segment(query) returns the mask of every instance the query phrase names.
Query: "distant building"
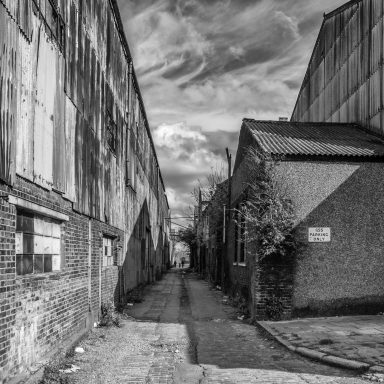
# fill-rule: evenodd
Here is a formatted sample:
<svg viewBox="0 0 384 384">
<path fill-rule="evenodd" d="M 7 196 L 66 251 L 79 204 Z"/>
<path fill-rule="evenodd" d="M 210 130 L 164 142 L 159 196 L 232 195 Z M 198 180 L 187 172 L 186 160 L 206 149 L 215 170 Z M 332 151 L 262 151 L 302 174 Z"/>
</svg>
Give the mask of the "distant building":
<svg viewBox="0 0 384 384">
<path fill-rule="evenodd" d="M 223 279 L 228 269 L 224 260 L 224 240 L 224 211 L 228 204 L 228 180 L 225 180 L 216 186 L 215 192 L 208 203 L 207 201 L 202 208 L 198 226 L 200 230 L 200 235 L 198 241 L 199 266 L 198 270 L 216 285 L 222 285 Z"/>
<path fill-rule="evenodd" d="M 27 371 L 33 363 L 88 329 L 98 318 L 102 302 L 114 300 L 116 305 L 123 303 L 126 293 L 137 285 L 155 280 L 169 264 L 169 231 L 166 219 L 170 216 L 168 202 L 132 61 L 115 0 L 107 1 L 48 0 L 32 1 L 5 0 L 0 2 L 0 202 L 0 310 L 1 326 L 0 349 L 0 383 Z"/>
<path fill-rule="evenodd" d="M 384 264 L 383 260 L 384 238 L 384 224 L 381 211 L 384 204 L 384 141 L 356 125 L 329 123 L 302 123 L 243 119 L 232 181 L 232 209 L 235 213 L 246 200 L 250 174 L 246 154 L 248 147 L 277 159 L 274 180 L 294 206 L 295 226 L 295 235 L 300 245 L 294 257 L 288 258 L 273 256 L 262 261 L 256 259 L 254 251 L 239 232 L 241 228 L 235 223 L 233 214 L 230 226 L 228 257 L 230 288 L 248 296 L 251 311 L 257 319 L 353 313 L 376 313 L 384 309 Z"/>
</svg>

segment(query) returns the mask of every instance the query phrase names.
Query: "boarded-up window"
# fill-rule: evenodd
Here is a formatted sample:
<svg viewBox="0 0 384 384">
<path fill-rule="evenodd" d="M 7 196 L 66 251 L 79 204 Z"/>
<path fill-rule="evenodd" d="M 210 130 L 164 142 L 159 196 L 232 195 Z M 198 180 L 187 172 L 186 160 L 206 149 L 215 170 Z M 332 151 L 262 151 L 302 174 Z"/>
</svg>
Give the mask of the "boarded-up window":
<svg viewBox="0 0 384 384">
<path fill-rule="evenodd" d="M 64 53 L 65 47 L 65 25 L 63 17 L 60 13 L 57 5 L 57 1 L 53 0 L 34 0 L 34 4 L 35 12 L 41 17 L 45 24 L 47 34 L 54 40 L 56 41 L 60 50 Z"/>
<path fill-rule="evenodd" d="M 16 271 L 17 275 L 21 275 L 47 273 L 61 270 L 62 266 L 61 237 L 61 223 L 57 220 L 31 213 L 22 211 L 17 211 L 16 236 L 15 244 L 16 252 Z"/>
<path fill-rule="evenodd" d="M 111 152 L 115 155 L 116 155 L 117 147 L 117 126 L 115 122 L 114 122 L 110 113 L 107 113 L 107 117 L 106 136 L 107 144 Z"/>
</svg>

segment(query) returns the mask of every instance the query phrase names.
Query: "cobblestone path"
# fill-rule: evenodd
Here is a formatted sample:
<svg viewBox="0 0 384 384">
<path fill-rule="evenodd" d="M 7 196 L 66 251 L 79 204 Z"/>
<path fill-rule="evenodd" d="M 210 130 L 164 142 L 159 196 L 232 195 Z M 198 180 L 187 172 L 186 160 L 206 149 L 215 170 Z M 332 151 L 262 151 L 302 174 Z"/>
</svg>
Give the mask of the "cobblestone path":
<svg viewBox="0 0 384 384">
<path fill-rule="evenodd" d="M 221 303 L 221 293 L 209 289 L 208 284 L 194 275 L 182 275 L 178 273 L 169 273 L 159 282 L 147 288 L 144 303 L 137 304 L 129 311 L 130 319 L 124 319 L 122 328 L 96 329 L 89 338 L 81 342 L 86 353 L 76 355 L 74 363 L 80 367 L 80 371 L 70 375 L 71 382 L 84 384 L 131 383 L 177 384 L 256 383 L 264 384 L 317 383 L 321 384 L 344 383 L 366 383 L 356 373 L 316 363 L 290 352 L 261 331 L 254 327 L 237 320 L 232 308 Z"/>
</svg>

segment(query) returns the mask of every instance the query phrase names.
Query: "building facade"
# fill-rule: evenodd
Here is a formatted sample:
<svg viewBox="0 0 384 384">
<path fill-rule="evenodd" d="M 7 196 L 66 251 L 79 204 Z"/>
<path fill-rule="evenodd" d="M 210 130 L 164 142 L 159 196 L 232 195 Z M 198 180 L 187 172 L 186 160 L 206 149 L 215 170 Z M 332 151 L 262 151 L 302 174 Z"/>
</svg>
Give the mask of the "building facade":
<svg viewBox="0 0 384 384">
<path fill-rule="evenodd" d="M 384 58 L 383 48 L 384 40 L 383 25 L 384 21 L 383 16 L 384 9 L 382 0 L 353 0 L 325 16 L 301 87 L 291 120 L 303 122 L 346 122 L 357 123 L 373 132 L 384 135 L 384 128 L 383 64 Z"/>
<path fill-rule="evenodd" d="M 28 0 L 21 2 L 1 0 L 0 5 L 0 182 L 0 320 L 0 383 L 25 372 L 38 360 L 59 345 L 84 332 L 97 320 L 102 302 L 113 300 L 117 304 L 124 303 L 125 294 L 135 286 L 158 279 L 169 263 L 169 208 L 156 154 L 132 61 L 115 0 L 80 1 L 76 0 Z"/>
<path fill-rule="evenodd" d="M 381 211 L 384 202 L 382 182 L 384 175 L 384 141 L 366 132 L 362 127 L 350 124 L 273 122 L 244 119 L 241 130 L 232 183 L 232 211 L 239 212 L 242 203 L 248 201 L 247 190 L 250 182 L 249 161 L 246 155 L 249 147 L 276 160 L 272 176 L 280 192 L 292 205 L 294 213 L 294 233 L 297 243 L 297 251 L 287 257 L 274 254 L 261 260 L 257 255 L 257 242 L 250 243 L 241 233 L 242 227 L 233 215 L 230 226 L 228 257 L 230 285 L 248 299 L 251 313 L 258 319 L 285 319 L 294 317 L 359 313 L 378 313 L 384 309 L 383 258 L 384 240 L 382 234 L 384 227 Z M 317 232 L 327 234 L 323 239 Z"/>
</svg>

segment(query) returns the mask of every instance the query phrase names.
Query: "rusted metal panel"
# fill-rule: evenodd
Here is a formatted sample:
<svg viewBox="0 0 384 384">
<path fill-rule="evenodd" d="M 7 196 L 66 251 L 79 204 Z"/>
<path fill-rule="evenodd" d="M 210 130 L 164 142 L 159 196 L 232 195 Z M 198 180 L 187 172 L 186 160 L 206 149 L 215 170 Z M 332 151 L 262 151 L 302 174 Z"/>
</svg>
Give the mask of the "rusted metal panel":
<svg viewBox="0 0 384 384">
<path fill-rule="evenodd" d="M 17 75 L 19 42 L 17 26 L 7 13 L 4 7 L 0 4 L 0 48 L 2 53 L 0 56 L 0 179 L 12 185 L 15 175 L 16 160 L 15 156 L 16 142 L 17 100 L 18 92 L 18 84 Z"/>
<path fill-rule="evenodd" d="M 18 87 L 18 111 L 16 143 L 16 172 L 23 177 L 33 181 L 33 140 L 34 118 L 34 105 L 35 103 L 34 90 L 36 86 L 36 62 L 35 58 L 37 54 L 38 41 L 36 33 L 31 43 L 26 40 L 23 35 L 19 34 L 19 51 L 18 74 L 17 79 L 19 80 Z"/>
<path fill-rule="evenodd" d="M 28 40 L 31 40 L 32 30 L 32 0 L 0 0 L 0 5 L 2 4 L 6 8 L 10 15 L 16 22 L 20 30 Z"/>
<path fill-rule="evenodd" d="M 50 41 L 43 28 L 41 28 L 39 36 L 39 44 L 37 74 L 37 81 L 34 128 L 34 182 L 46 188 L 50 189 L 53 185 L 53 149 L 55 125 L 55 100 L 60 101 L 59 93 L 61 92 L 60 85 L 63 85 L 63 73 L 61 69 L 60 58 L 55 47 Z"/>
<path fill-rule="evenodd" d="M 121 30 L 114 3 L 103 0 L 57 0 L 58 11 L 66 23 L 65 61 L 60 51 L 63 47 L 55 42 L 55 37 L 38 18 L 50 11 L 45 1 L 39 1 L 31 17 L 30 29 L 33 33 L 29 44 L 20 33 L 21 27 L 16 21 L 26 25 L 28 12 L 13 21 L 9 14 L 17 11 L 17 4 L 32 4 L 27 0 L 14 2 L 0 0 L 12 8 L 6 10 L 1 4 L 2 17 L 9 19 L 15 30 L 10 34 L 7 22 L 0 23 L 0 28 L 4 33 L 0 35 L 0 42 L 4 42 L 11 54 L 0 57 L 1 95 L 0 109 L 1 115 L 1 155 L 4 160 L 0 165 L 0 177 L 10 182 L 15 166 L 12 145 L 17 144 L 17 173 L 48 189 L 53 188 L 63 193 L 64 197 L 74 202 L 75 210 L 123 229 L 127 211 L 121 209 L 126 200 L 126 160 L 140 158 L 140 163 L 131 161 L 131 172 L 137 180 L 137 192 L 141 203 L 149 200 L 153 212 L 157 211 L 154 197 L 149 195 L 151 188 L 156 196 L 158 181 L 157 160 L 136 78 L 130 71 L 131 61 Z M 110 149 L 106 133 L 108 121 L 112 118 L 116 131 L 116 149 Z M 13 140 L 17 123 L 17 141 Z M 19 79 L 17 84 L 12 83 L 13 79 Z M 9 42 L 15 36 L 14 44 Z"/>
<path fill-rule="evenodd" d="M 67 32 L 66 55 L 66 92 L 72 101 L 77 105 L 76 91 L 77 85 L 77 46 L 79 17 L 77 9 L 73 1 L 68 1 L 67 6 Z"/>
<path fill-rule="evenodd" d="M 90 99 L 91 94 L 90 90 L 91 86 L 90 78 L 91 70 L 91 50 L 90 41 L 87 35 L 85 33 L 84 38 L 84 54 L 83 61 L 84 59 L 83 66 L 84 70 L 83 75 L 83 83 L 82 81 L 83 90 L 82 94 L 83 100 L 83 108 L 84 118 L 90 123 L 91 108 Z"/>
<path fill-rule="evenodd" d="M 56 64 L 57 65 L 56 72 L 56 87 L 54 103 L 54 107 L 53 122 L 54 126 L 53 149 L 53 185 L 56 190 L 63 192 L 65 192 L 66 179 L 65 152 L 65 97 L 64 90 L 65 68 L 65 62 L 61 53 L 58 57 Z"/>
<path fill-rule="evenodd" d="M 306 121 L 317 116 L 318 100 L 324 92 L 324 121 L 359 122 L 369 129 L 384 134 L 384 121 L 379 117 L 384 106 L 382 83 L 383 83 L 383 60 L 384 35 L 383 18 L 384 7 L 382 0 L 363 0 L 355 3 L 348 4 L 339 11 L 326 16 L 316 45 L 292 115 L 292 120 L 301 121 Z M 320 41 L 324 41 L 323 59 L 319 60 L 318 48 Z M 321 69 L 321 65 L 324 65 L 324 79 L 317 75 Z"/>
<path fill-rule="evenodd" d="M 88 197 L 88 189 L 86 183 L 86 174 L 87 169 L 86 165 L 87 159 L 87 148 L 88 144 L 87 139 L 87 129 L 86 123 L 82 115 L 77 111 L 76 121 L 75 136 L 75 180 L 76 200 L 75 209 L 84 214 L 89 214 Z"/>
<path fill-rule="evenodd" d="M 77 111 L 75 107 L 68 97 L 65 97 L 65 167 L 66 171 L 65 186 L 65 197 L 73 202 L 77 201 L 76 200 L 75 177 L 75 137 L 76 133 Z"/>
</svg>

